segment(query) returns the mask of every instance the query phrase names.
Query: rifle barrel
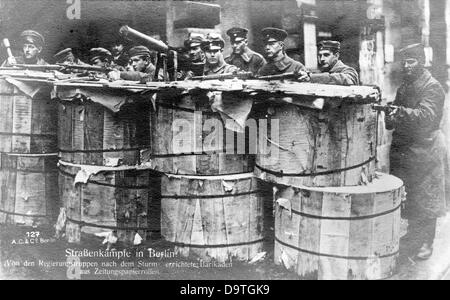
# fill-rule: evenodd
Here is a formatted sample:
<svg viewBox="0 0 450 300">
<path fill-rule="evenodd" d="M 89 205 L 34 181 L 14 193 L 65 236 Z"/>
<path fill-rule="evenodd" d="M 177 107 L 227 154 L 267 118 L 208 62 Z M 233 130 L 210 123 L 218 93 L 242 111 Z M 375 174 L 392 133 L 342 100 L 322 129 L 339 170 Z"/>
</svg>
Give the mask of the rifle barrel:
<svg viewBox="0 0 450 300">
<path fill-rule="evenodd" d="M 266 80 L 272 80 L 281 79 L 294 78 L 297 74 L 293 72 L 288 72 L 288 73 L 272 75 L 262 76 L 258 76 L 257 79 Z"/>
</svg>

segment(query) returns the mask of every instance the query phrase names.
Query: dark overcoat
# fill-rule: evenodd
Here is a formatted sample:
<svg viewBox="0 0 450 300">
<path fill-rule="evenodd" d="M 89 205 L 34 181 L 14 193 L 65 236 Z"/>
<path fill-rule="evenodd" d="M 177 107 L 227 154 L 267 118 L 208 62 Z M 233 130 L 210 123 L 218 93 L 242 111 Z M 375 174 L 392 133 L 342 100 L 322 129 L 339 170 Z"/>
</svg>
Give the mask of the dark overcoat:
<svg viewBox="0 0 450 300">
<path fill-rule="evenodd" d="M 434 218 L 444 215 L 446 206 L 445 199 L 446 150 L 443 133 L 440 128 L 445 98 L 445 93 L 439 82 L 433 78 L 428 70 L 424 69 L 413 79 L 405 82 L 398 89 L 394 105 L 401 106 L 392 117 L 386 117 L 386 129 L 394 129 L 390 155 L 391 163 L 391 173 L 404 181 L 406 190 L 406 205 L 402 216 L 408 219 L 423 219 Z"/>
</svg>

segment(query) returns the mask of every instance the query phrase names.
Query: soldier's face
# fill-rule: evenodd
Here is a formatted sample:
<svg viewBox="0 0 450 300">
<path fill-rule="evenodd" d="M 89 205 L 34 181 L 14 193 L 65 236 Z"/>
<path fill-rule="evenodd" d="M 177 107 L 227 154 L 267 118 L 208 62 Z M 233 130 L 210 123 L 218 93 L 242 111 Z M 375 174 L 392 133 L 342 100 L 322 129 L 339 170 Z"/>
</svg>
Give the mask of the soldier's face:
<svg viewBox="0 0 450 300">
<path fill-rule="evenodd" d="M 205 51 L 206 59 L 208 63 L 209 64 L 214 65 L 219 63 L 223 58 L 222 50 L 218 49 L 207 49 L 209 50 Z"/>
<path fill-rule="evenodd" d="M 200 61 L 204 59 L 204 54 L 199 44 L 198 46 L 190 47 L 189 52 L 189 58 L 193 61 Z"/>
<path fill-rule="evenodd" d="M 413 58 L 405 58 L 407 59 L 403 59 L 402 64 L 403 70 L 403 74 L 408 77 L 415 75 L 417 73 L 421 66 L 418 60 Z"/>
<path fill-rule="evenodd" d="M 244 40 L 236 41 L 232 41 L 231 44 L 233 51 L 233 53 L 238 54 L 242 54 L 244 51 L 247 45 L 247 41 L 246 39 Z"/>
<path fill-rule="evenodd" d="M 141 56 L 132 56 L 130 60 L 131 67 L 132 67 L 134 71 L 140 72 L 144 72 L 147 67 L 149 63 L 148 60 Z"/>
<path fill-rule="evenodd" d="M 112 54 L 115 56 L 121 53 L 124 49 L 124 45 L 122 44 L 117 44 L 112 47 Z"/>
<path fill-rule="evenodd" d="M 36 58 L 41 51 L 43 49 L 37 47 L 33 44 L 28 44 L 28 43 L 23 45 L 23 50 L 24 58 L 27 59 L 27 60 Z"/>
<path fill-rule="evenodd" d="M 269 59 L 271 58 L 275 58 L 283 49 L 281 42 L 277 41 L 272 41 L 274 42 L 270 42 L 266 43 L 265 50 L 266 55 Z"/>
<path fill-rule="evenodd" d="M 318 53 L 318 59 L 319 67 L 322 71 L 326 71 L 330 70 L 335 63 L 336 63 L 339 58 L 339 54 L 337 52 L 336 54 L 329 50 L 320 50 Z"/>
<path fill-rule="evenodd" d="M 101 67 L 105 67 L 106 64 L 107 63 L 99 58 L 96 59 L 91 63 L 95 66 Z"/>
</svg>

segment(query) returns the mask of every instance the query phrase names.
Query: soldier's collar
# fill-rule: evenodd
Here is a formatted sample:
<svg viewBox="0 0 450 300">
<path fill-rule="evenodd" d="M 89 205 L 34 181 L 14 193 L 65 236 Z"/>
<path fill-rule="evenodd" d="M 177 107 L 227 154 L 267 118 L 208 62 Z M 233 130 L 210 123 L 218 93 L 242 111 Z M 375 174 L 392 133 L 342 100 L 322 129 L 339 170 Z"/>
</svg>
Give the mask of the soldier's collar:
<svg viewBox="0 0 450 300">
<path fill-rule="evenodd" d="M 246 47 L 243 53 L 240 55 L 245 62 L 248 63 L 249 63 L 252 57 L 252 51 L 247 47 Z"/>
<path fill-rule="evenodd" d="M 237 58 L 239 57 L 243 59 L 246 63 L 249 63 L 252 57 L 253 52 L 247 47 L 246 48 L 242 54 L 236 54 L 233 52 L 230 56 L 231 59 Z"/>
<path fill-rule="evenodd" d="M 226 64 L 226 63 L 221 64 L 223 65 L 213 68 L 211 68 L 211 66 L 207 64 L 205 64 L 205 72 L 209 72 L 210 71 L 216 73 L 220 71 L 225 68 Z"/>
<path fill-rule="evenodd" d="M 292 60 L 285 54 L 280 58 L 276 60 L 273 60 L 273 64 L 279 71 L 283 71 L 290 67 L 292 63 Z"/>
</svg>

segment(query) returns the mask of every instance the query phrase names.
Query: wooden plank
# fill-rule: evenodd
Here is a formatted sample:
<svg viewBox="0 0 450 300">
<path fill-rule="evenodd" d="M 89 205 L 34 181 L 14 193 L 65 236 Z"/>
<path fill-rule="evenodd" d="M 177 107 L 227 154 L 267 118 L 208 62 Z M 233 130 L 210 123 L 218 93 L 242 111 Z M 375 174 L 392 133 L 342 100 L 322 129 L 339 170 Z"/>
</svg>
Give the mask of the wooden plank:
<svg viewBox="0 0 450 300">
<path fill-rule="evenodd" d="M 30 149 L 30 153 L 57 153 L 57 130 L 58 115 L 57 101 L 51 100 L 49 94 L 47 99 L 34 98 L 32 104 L 31 132 Z"/>
<path fill-rule="evenodd" d="M 89 183 L 82 186 L 81 193 L 81 216 L 83 221 L 96 224 L 110 226 L 117 226 L 116 209 L 116 205 L 115 188 L 107 186 L 101 186 Z M 103 173 L 92 176 L 92 181 L 105 181 L 111 184 L 115 184 L 115 174 L 104 174 Z M 86 226 L 82 228 L 82 232 L 93 234 L 101 232 L 106 232 L 111 230 Z"/>
<path fill-rule="evenodd" d="M 73 123 L 74 117 L 73 115 L 74 111 L 74 105 L 69 102 L 65 103 L 59 103 L 58 108 L 58 149 L 68 150 L 72 149 L 72 136 L 74 132 L 73 126 L 74 122 Z M 72 154 L 61 152 L 60 155 L 62 160 L 68 162 L 72 162 Z"/>
<path fill-rule="evenodd" d="M 10 95 L 0 95 L 0 132 L 8 133 L 12 133 L 13 131 L 12 125 L 14 96 Z M 12 151 L 12 136 L 8 135 L 0 135 L 0 151 L 3 152 L 7 152 L 7 153 Z M 4 84 L 0 84 L 0 88 L 4 88 Z M 8 90 L 8 88 L 5 89 Z"/>
<path fill-rule="evenodd" d="M 31 134 L 32 107 L 32 100 L 25 96 L 14 96 L 13 117 L 13 133 Z M 24 136 L 16 135 L 12 137 L 12 148 L 13 152 L 22 153 L 30 153 L 30 148 L 31 136 Z"/>
<path fill-rule="evenodd" d="M 84 130 L 85 114 L 85 110 L 84 106 L 80 105 L 71 106 L 73 110 L 72 117 L 72 144 L 71 142 L 72 147 L 68 150 L 74 149 L 72 150 L 85 150 L 84 139 Z M 84 164 L 84 155 L 81 153 L 74 153 L 70 162 L 81 164 Z"/>
<path fill-rule="evenodd" d="M 81 187 L 80 185 L 74 186 L 74 182 L 73 178 L 72 178 L 60 173 L 59 176 L 59 186 L 60 198 L 66 210 L 67 217 L 74 220 L 81 221 L 81 202 L 80 193 Z M 66 224 L 66 236 L 69 243 L 80 243 L 81 239 L 81 227 L 78 225 L 69 221 Z M 58 167 L 63 171 L 75 174 L 75 168 L 67 168 L 60 166 Z"/>
<path fill-rule="evenodd" d="M 328 220 L 321 220 L 321 229 L 320 253 L 327 254 L 332 254 L 347 257 L 349 252 L 349 241 L 350 221 Z M 326 194 L 323 199 L 322 215 L 334 217 L 350 217 L 351 213 L 351 195 L 330 195 Z M 324 256 L 320 258 L 319 269 L 319 278 L 326 279 L 347 279 L 347 270 L 348 264 L 347 259 L 337 259 Z"/>
<path fill-rule="evenodd" d="M 46 181 L 45 183 L 46 178 L 43 174 L 35 173 L 18 172 L 16 182 L 16 193 L 15 212 L 22 214 L 36 215 L 45 215 L 47 211 L 46 204 L 46 195 L 45 191 Z M 31 226 L 39 224 L 39 220 L 32 218 L 19 216 L 15 216 L 15 223 Z"/>
<path fill-rule="evenodd" d="M 85 111 L 84 116 L 84 140 L 85 150 L 104 150 L 103 140 L 104 130 L 103 126 L 104 124 L 104 119 L 103 119 L 105 108 L 99 105 L 85 105 L 84 107 Z M 84 164 L 93 165 L 103 165 L 103 153 L 99 152 L 98 153 L 92 152 L 94 153 L 87 153 L 84 155 L 85 159 Z"/>
<path fill-rule="evenodd" d="M 104 110 L 101 118 L 103 121 L 102 129 L 103 127 L 103 136 L 102 145 L 103 149 L 120 149 L 124 147 L 124 131 L 123 124 L 116 118 L 114 114 L 111 113 Z M 102 153 L 103 159 L 105 160 L 120 159 L 121 155 L 120 151 L 115 152 L 106 152 Z"/>
<path fill-rule="evenodd" d="M 188 154 L 196 151 L 196 135 L 202 133 L 197 130 L 199 126 L 201 131 L 202 119 L 193 112 L 181 110 L 183 109 L 187 109 L 195 111 L 196 107 L 194 98 L 190 96 L 185 96 L 176 102 L 172 102 L 172 104 L 182 109 L 171 109 L 166 113 L 171 113 L 170 123 L 166 124 L 166 125 L 172 133 L 172 140 L 164 142 L 165 150 L 167 154 Z M 173 157 L 172 160 L 173 165 L 171 169 L 167 170 L 169 173 L 190 174 L 195 174 L 198 172 L 197 159 L 196 155 L 185 155 L 177 157 Z M 200 124 L 195 123 L 200 121 Z"/>
</svg>

